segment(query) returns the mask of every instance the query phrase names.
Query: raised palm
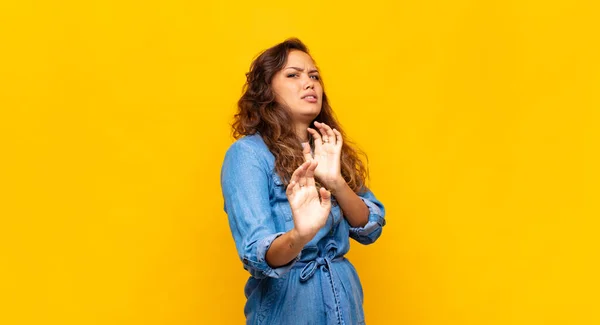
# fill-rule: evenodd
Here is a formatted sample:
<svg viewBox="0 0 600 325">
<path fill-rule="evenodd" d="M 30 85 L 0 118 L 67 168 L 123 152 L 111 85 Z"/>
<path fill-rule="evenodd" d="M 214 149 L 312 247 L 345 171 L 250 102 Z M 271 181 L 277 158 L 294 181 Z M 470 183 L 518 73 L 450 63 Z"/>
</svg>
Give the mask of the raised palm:
<svg viewBox="0 0 600 325">
<path fill-rule="evenodd" d="M 317 190 L 314 179 L 314 172 L 318 165 L 318 161 L 312 160 L 304 163 L 294 171 L 289 184 L 286 190 L 286 194 L 291 207 L 295 227 L 297 232 L 302 236 L 312 238 L 326 223 L 331 207 L 331 193 L 322 187 Z"/>
<path fill-rule="evenodd" d="M 332 128 L 326 124 L 315 121 L 314 125 L 319 131 L 308 127 L 308 131 L 312 136 L 314 140 L 314 158 L 310 152 L 310 148 L 305 147 L 303 153 L 306 161 L 315 159 L 318 163 L 314 175 L 319 181 L 328 188 L 331 189 L 334 183 L 341 178 L 341 169 L 340 160 L 343 142 L 341 133 L 337 130 Z"/>
</svg>

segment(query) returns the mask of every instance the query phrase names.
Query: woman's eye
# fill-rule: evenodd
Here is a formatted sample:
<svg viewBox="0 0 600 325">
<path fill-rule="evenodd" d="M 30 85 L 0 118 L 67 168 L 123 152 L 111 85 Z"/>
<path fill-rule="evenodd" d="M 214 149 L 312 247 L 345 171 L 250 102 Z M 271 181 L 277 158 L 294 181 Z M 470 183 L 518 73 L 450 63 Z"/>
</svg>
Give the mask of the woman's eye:
<svg viewBox="0 0 600 325">
<path fill-rule="evenodd" d="M 297 74 L 293 73 L 295 74 L 288 74 L 287 76 L 288 78 L 297 76 Z"/>
<path fill-rule="evenodd" d="M 314 80 L 318 80 L 321 78 L 317 75 L 312 75 L 311 78 L 313 78 Z"/>
</svg>

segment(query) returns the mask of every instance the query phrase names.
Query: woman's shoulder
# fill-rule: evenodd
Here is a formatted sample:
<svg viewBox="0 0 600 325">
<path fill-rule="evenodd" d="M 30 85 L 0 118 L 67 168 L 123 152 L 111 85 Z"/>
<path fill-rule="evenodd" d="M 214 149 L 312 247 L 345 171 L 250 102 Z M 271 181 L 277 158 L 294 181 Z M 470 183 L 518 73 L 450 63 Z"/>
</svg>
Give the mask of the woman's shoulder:
<svg viewBox="0 0 600 325">
<path fill-rule="evenodd" d="M 268 163 L 273 157 L 271 153 L 261 137 L 258 133 L 253 134 L 244 136 L 238 139 L 229 146 L 226 153 L 226 157 L 233 156 L 237 159 L 258 159 Z"/>
<path fill-rule="evenodd" d="M 244 136 L 235 141 L 229 146 L 228 151 L 247 151 L 245 152 L 251 151 L 258 152 L 266 150 L 269 151 L 261 136 L 257 133 L 253 134 Z"/>
</svg>

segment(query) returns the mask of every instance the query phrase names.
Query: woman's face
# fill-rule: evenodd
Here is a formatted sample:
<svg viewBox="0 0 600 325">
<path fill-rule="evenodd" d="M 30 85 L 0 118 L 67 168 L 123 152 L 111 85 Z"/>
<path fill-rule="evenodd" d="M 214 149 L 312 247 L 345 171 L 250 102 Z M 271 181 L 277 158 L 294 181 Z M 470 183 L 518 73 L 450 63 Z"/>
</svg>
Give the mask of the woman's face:
<svg viewBox="0 0 600 325">
<path fill-rule="evenodd" d="M 294 121 L 307 123 L 308 124 L 321 112 L 323 91 L 318 72 L 311 57 L 303 51 L 293 50 L 288 53 L 287 61 L 283 69 L 275 74 L 272 81 L 272 86 L 277 103 L 288 108 Z"/>
</svg>

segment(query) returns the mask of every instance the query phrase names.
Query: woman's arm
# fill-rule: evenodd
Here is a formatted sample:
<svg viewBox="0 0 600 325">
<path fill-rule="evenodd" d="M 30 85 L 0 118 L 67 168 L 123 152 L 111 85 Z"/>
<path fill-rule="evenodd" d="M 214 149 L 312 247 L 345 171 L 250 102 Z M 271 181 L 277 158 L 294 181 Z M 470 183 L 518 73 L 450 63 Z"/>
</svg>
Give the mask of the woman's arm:
<svg viewBox="0 0 600 325">
<path fill-rule="evenodd" d="M 341 154 L 343 141 L 342 134 L 336 130 L 323 123 L 315 122 L 315 126 L 319 131 L 309 128 L 307 129 L 314 139 L 315 148 L 313 157 L 308 146 L 305 146 L 303 153 L 306 160 L 319 160 L 319 167 L 316 171 L 316 175 L 323 184 L 332 191 L 344 215 L 350 226 L 350 236 L 362 244 L 370 244 L 376 241 L 379 237 L 385 224 L 385 210 L 383 205 L 368 188 L 364 187 L 359 193 L 355 193 L 345 181 L 341 175 Z"/>
<path fill-rule="evenodd" d="M 277 278 L 286 273 L 293 265 L 292 261 L 294 256 L 289 257 L 287 265 L 280 267 L 271 267 L 266 260 L 266 253 L 272 248 L 276 248 L 280 245 L 275 242 L 286 243 L 286 238 L 290 237 L 284 232 L 277 232 L 273 219 L 268 190 L 270 179 L 265 163 L 261 163 L 260 149 L 250 141 L 238 141 L 232 145 L 226 153 L 222 168 L 221 183 L 224 200 L 224 207 L 228 217 L 229 224 L 240 259 L 243 263 L 245 269 L 257 278 L 272 277 Z M 296 260 L 300 257 L 297 253 Z M 274 243 L 276 247 L 271 247 Z M 272 264 L 281 264 L 276 262 Z M 288 254 L 292 254 L 291 250 Z"/>
<path fill-rule="evenodd" d="M 279 267 L 287 264 L 292 260 L 326 223 L 331 207 L 331 193 L 323 188 L 317 190 L 314 179 L 314 171 L 318 165 L 318 161 L 307 161 L 295 170 L 291 177 L 290 182 L 286 190 L 286 194 L 291 207 L 294 224 L 293 229 L 275 239 L 272 243 L 266 254 L 266 261 L 272 267 Z"/>
<path fill-rule="evenodd" d="M 285 265 L 289 263 L 298 256 L 303 248 L 312 238 L 302 238 L 295 229 L 293 229 L 276 238 L 272 243 L 266 254 L 266 261 L 271 268 L 277 268 Z"/>
<path fill-rule="evenodd" d="M 314 125 L 320 131 L 310 128 L 307 129 L 314 139 L 315 152 L 313 157 L 308 146 L 304 146 L 303 153 L 306 160 L 315 160 L 319 161 L 319 167 L 316 171 L 316 175 L 323 184 L 333 193 L 350 225 L 354 227 L 361 227 L 367 224 L 369 215 L 369 209 L 361 199 L 349 186 L 343 178 L 341 174 L 341 162 L 340 162 L 343 145 L 343 140 L 342 135 L 338 130 L 332 129 L 329 125 L 315 121 Z"/>
<path fill-rule="evenodd" d="M 351 189 L 344 179 L 341 177 L 331 185 L 331 190 L 349 224 L 353 227 L 363 227 L 367 224 L 369 216 L 369 209 L 362 199 Z"/>
</svg>

